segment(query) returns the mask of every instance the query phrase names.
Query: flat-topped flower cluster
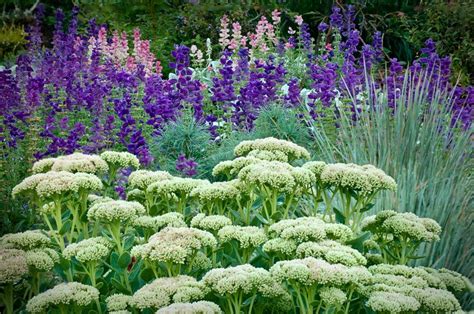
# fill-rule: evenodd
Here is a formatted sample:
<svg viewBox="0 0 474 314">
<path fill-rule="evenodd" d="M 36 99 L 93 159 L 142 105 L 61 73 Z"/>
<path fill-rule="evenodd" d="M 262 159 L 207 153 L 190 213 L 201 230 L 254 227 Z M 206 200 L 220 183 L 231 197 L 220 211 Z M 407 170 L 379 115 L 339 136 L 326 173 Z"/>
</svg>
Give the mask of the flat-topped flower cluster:
<svg viewBox="0 0 474 314">
<path fill-rule="evenodd" d="M 372 215 L 365 214 L 379 192 L 396 190 L 396 184 L 390 176 L 371 165 L 330 164 L 320 161 L 308 161 L 311 157 L 305 149 L 290 142 L 273 138 L 240 143 L 235 149 L 236 159 L 217 165 L 214 172 L 218 178 L 227 177 L 227 181 L 210 182 L 206 180 L 175 177 L 164 171 L 141 170 L 134 157 L 127 153 L 106 152 L 100 156 L 79 154 L 38 161 L 34 167 L 34 173 L 15 188 L 14 195 L 28 195 L 32 207 L 42 218 L 46 230 L 31 230 L 0 237 L 0 283 L 8 314 L 16 307 L 35 313 L 72 310 L 123 313 L 155 311 L 159 313 L 285 313 L 291 312 L 314 313 L 358 312 L 368 308 L 376 312 L 402 313 L 409 312 L 455 312 L 461 310 L 459 299 L 464 292 L 473 290 L 469 279 L 451 270 L 407 266 L 421 252 L 422 245 L 439 240 L 442 228 L 433 220 L 390 210 L 380 211 Z M 115 200 L 109 189 L 118 173 L 125 168 L 136 169 L 128 176 L 127 199 Z M 17 292 L 19 287 L 26 287 L 26 303 Z"/>
</svg>

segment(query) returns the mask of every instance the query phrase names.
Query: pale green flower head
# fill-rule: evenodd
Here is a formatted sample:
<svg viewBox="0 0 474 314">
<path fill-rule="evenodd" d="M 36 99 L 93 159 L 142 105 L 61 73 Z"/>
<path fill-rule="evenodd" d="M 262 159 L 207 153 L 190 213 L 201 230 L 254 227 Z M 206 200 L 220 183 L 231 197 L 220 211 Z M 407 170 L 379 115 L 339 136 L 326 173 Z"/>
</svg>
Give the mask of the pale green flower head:
<svg viewBox="0 0 474 314">
<path fill-rule="evenodd" d="M 436 270 L 431 268 L 421 267 L 411 267 L 403 265 L 380 264 L 369 267 L 369 271 L 374 274 L 388 274 L 400 276 L 407 278 L 417 277 L 422 279 L 431 287 L 441 288 L 445 289 L 446 286 L 441 279 L 435 275 L 439 272 Z"/>
<path fill-rule="evenodd" d="M 159 181 L 166 180 L 173 178 L 171 174 L 166 171 L 156 171 L 142 170 L 138 170 L 131 173 L 128 178 L 129 187 L 139 189 L 145 191 L 148 187 L 151 184 Z"/>
<path fill-rule="evenodd" d="M 63 251 L 63 255 L 66 259 L 70 259 L 74 256 L 80 263 L 94 262 L 98 262 L 107 258 L 113 246 L 113 245 L 110 241 L 103 237 L 95 237 L 93 238 L 85 239 L 77 243 L 72 243 L 67 246 Z"/>
<path fill-rule="evenodd" d="M 306 149 L 291 142 L 284 140 L 277 139 L 272 137 L 267 138 L 245 141 L 243 141 L 236 146 L 233 153 L 237 156 L 244 156 L 254 150 L 264 150 L 273 152 L 278 151 L 284 153 L 288 158 L 288 160 L 305 159 L 310 159 L 310 154 Z"/>
<path fill-rule="evenodd" d="M 100 154 L 100 158 L 101 158 L 109 165 L 109 169 L 110 167 L 121 168 L 131 167 L 137 169 L 138 169 L 140 165 L 138 158 L 134 155 L 130 153 L 126 152 L 121 152 L 107 151 Z"/>
<path fill-rule="evenodd" d="M 271 253 L 281 254 L 288 257 L 293 255 L 296 253 L 297 245 L 296 241 L 279 238 L 275 238 L 267 241 L 263 246 L 263 250 L 268 253 L 273 254 Z"/>
<path fill-rule="evenodd" d="M 132 306 L 140 310 L 149 309 L 158 309 L 166 306 L 174 302 L 189 302 L 203 299 L 209 291 L 204 284 L 189 276 L 180 275 L 176 277 L 171 277 L 159 278 L 150 283 L 145 285 L 134 293 L 129 303 Z"/>
<path fill-rule="evenodd" d="M 428 288 L 420 289 L 416 288 L 414 289 L 407 289 L 406 294 L 418 300 L 421 305 L 420 310 L 427 313 L 451 313 L 460 310 L 461 308 L 459 301 L 456 298 L 451 292 L 446 290 L 433 288 Z"/>
<path fill-rule="evenodd" d="M 59 305 L 70 306 L 74 304 L 80 307 L 86 306 L 94 302 L 99 300 L 99 292 L 96 288 L 76 282 L 70 282 L 68 283 L 62 283 L 34 297 L 28 301 L 26 308 L 29 313 L 43 313 Z"/>
<path fill-rule="evenodd" d="M 56 160 L 56 158 L 45 158 L 35 162 L 32 167 L 32 170 L 33 174 L 44 173 L 50 171 L 52 167 Z"/>
<path fill-rule="evenodd" d="M 354 238 L 354 233 L 351 228 L 343 224 L 335 223 L 325 223 L 324 228 L 326 235 L 327 239 L 335 240 L 343 243 L 348 241 Z"/>
<path fill-rule="evenodd" d="M 276 237 L 282 237 L 282 235 L 285 231 L 285 235 L 290 235 L 294 232 L 290 231 L 286 231 L 300 226 L 304 226 L 312 229 L 316 229 L 322 233 L 317 235 L 315 240 L 323 239 L 326 236 L 325 231 L 325 223 L 322 219 L 315 217 L 301 217 L 294 219 L 284 219 L 271 225 L 268 230 L 269 234 Z M 319 233 L 316 230 L 315 233 Z"/>
<path fill-rule="evenodd" d="M 207 216 L 201 212 L 192 218 L 190 225 L 192 227 L 204 230 L 211 232 L 216 232 L 222 228 L 226 226 L 232 225 L 232 221 L 228 217 L 220 215 L 211 215 Z"/>
<path fill-rule="evenodd" d="M 20 281 L 23 277 L 27 275 L 29 271 L 27 261 L 26 254 L 24 251 L 16 249 L 0 249 L 0 285 L 8 284 L 12 284 Z"/>
<path fill-rule="evenodd" d="M 133 297 L 128 295 L 122 294 L 114 294 L 109 296 L 106 300 L 107 308 L 109 312 L 127 310 L 127 308 L 130 304 L 130 302 L 132 298 Z"/>
<path fill-rule="evenodd" d="M 240 170 L 249 165 L 259 163 L 263 161 L 258 158 L 249 156 L 247 157 L 238 157 L 232 160 L 223 161 L 219 163 L 213 168 L 212 175 L 215 176 L 223 175 L 232 176 L 236 176 L 240 171 Z"/>
<path fill-rule="evenodd" d="M 303 168 L 310 170 L 315 176 L 315 177 L 319 179 L 321 175 L 327 164 L 325 162 L 321 161 L 308 161 L 310 162 L 306 162 L 303 166 Z"/>
<path fill-rule="evenodd" d="M 279 281 L 290 281 L 297 282 L 302 285 L 309 286 L 317 284 L 322 285 L 338 286 L 346 284 L 355 280 L 355 276 L 351 274 L 348 267 L 341 264 L 335 264 L 333 265 L 321 259 L 317 259 L 309 256 L 308 258 L 277 262 L 270 270 L 273 276 Z"/>
<path fill-rule="evenodd" d="M 302 258 L 311 256 L 317 258 L 321 258 L 327 261 L 332 264 L 342 264 L 348 266 L 366 265 L 367 261 L 363 255 L 358 251 L 348 246 L 343 245 L 338 242 L 330 240 L 327 240 L 319 242 L 305 242 L 301 244 L 297 247 L 296 254 L 299 258 Z"/>
<path fill-rule="evenodd" d="M 93 204 L 88 211 L 87 216 L 90 221 L 100 221 L 104 223 L 110 223 L 115 221 L 126 222 L 132 221 L 138 217 L 144 215 L 146 212 L 144 206 L 137 202 L 133 201 L 115 200 L 111 200 L 113 201 L 108 201 L 96 203 Z"/>
<path fill-rule="evenodd" d="M 190 196 L 195 198 L 204 203 L 216 201 L 218 200 L 223 201 L 230 201 L 239 197 L 241 192 L 236 188 L 234 181 L 230 181 L 228 182 L 216 182 L 209 184 L 205 184 L 198 186 L 191 191 Z"/>
<path fill-rule="evenodd" d="M 223 296 L 230 294 L 235 294 L 241 292 L 248 294 L 254 291 L 262 292 L 262 288 L 275 283 L 269 272 L 262 268 L 257 268 L 249 264 L 239 265 L 239 266 L 224 268 L 218 268 L 212 269 L 203 277 L 202 282 L 211 290 L 218 295 Z M 264 292 L 269 292 L 267 288 Z"/>
<path fill-rule="evenodd" d="M 420 308 L 420 304 L 417 299 L 400 293 L 394 292 L 385 292 L 381 291 L 372 293 L 365 305 L 377 312 L 390 313 L 394 313 L 415 312 Z"/>
<path fill-rule="evenodd" d="M 211 183 L 207 180 L 204 180 L 188 178 L 173 177 L 173 178 L 166 180 L 158 181 L 151 184 L 147 187 L 147 192 L 160 195 L 167 195 L 174 194 L 179 195 L 186 196 L 190 194 L 192 190 L 202 185 L 207 185 Z"/>
<path fill-rule="evenodd" d="M 230 225 L 222 228 L 218 231 L 218 237 L 221 242 L 224 243 L 234 240 L 238 241 L 241 248 L 257 247 L 264 243 L 267 239 L 264 229 L 253 226 L 244 226 L 246 227 Z"/>
<path fill-rule="evenodd" d="M 339 307 L 343 305 L 347 300 L 347 297 L 344 291 L 338 288 L 334 287 L 322 287 L 319 293 L 322 302 L 327 306 L 332 306 Z"/>
<path fill-rule="evenodd" d="M 40 230 L 28 230 L 24 232 L 6 234 L 0 238 L 0 246 L 7 248 L 12 248 L 24 250 L 30 250 L 38 248 L 42 248 L 51 245 L 51 239 Z"/>
<path fill-rule="evenodd" d="M 36 192 L 39 197 L 45 199 L 53 199 L 56 197 L 61 197 L 69 194 L 70 193 L 76 193 L 79 189 L 79 185 L 73 173 L 63 171 L 59 172 L 54 172 L 52 171 L 45 174 L 47 176 L 37 184 L 36 188 Z"/>
<path fill-rule="evenodd" d="M 206 301 L 196 301 L 198 302 L 178 303 L 174 303 L 168 306 L 162 308 L 157 311 L 156 314 L 214 314 L 218 314 L 222 313 L 220 307 L 216 304 L 212 302 Z"/>
<path fill-rule="evenodd" d="M 34 249 L 26 252 L 26 258 L 28 266 L 38 272 L 44 272 L 51 271 L 54 267 L 60 261 L 59 254 L 54 250 L 50 248 L 43 248 L 41 249 Z"/>
<path fill-rule="evenodd" d="M 290 164 L 274 161 L 261 161 L 261 162 L 249 165 L 241 169 L 238 175 L 239 179 L 248 184 L 254 186 L 263 186 L 282 193 L 292 193 L 297 186 L 297 180 L 296 180 L 293 172 L 293 168 Z"/>
<path fill-rule="evenodd" d="M 321 181 L 326 185 L 357 191 L 364 195 L 371 194 L 381 190 L 396 190 L 396 185 L 395 181 L 381 170 L 369 165 L 361 166 L 353 164 L 334 163 L 336 164 L 328 164 L 321 173 Z"/>
<path fill-rule="evenodd" d="M 103 189 L 103 184 L 102 182 L 96 175 L 87 173 L 76 173 L 75 175 L 74 173 L 74 178 L 79 187 L 79 191 L 99 191 Z"/>
<path fill-rule="evenodd" d="M 156 231 L 158 231 L 165 227 L 185 227 L 187 226 L 184 220 L 184 216 L 182 214 L 175 212 L 171 212 L 158 216 L 138 216 L 133 222 L 134 227 L 140 227 L 150 229 Z"/>
<path fill-rule="evenodd" d="M 134 201 L 143 202 L 145 199 L 145 192 L 142 190 L 138 189 L 134 189 L 126 193 L 126 200 L 129 201 Z"/>
<path fill-rule="evenodd" d="M 106 162 L 97 155 L 90 155 L 79 153 L 75 153 L 73 154 L 59 157 L 55 159 L 54 163 L 51 168 L 52 171 L 82 172 L 95 174 L 102 173 L 106 173 L 108 170 L 108 166 Z"/>
<path fill-rule="evenodd" d="M 213 248 L 217 247 L 217 241 L 211 233 L 194 228 L 182 227 L 178 228 L 172 227 L 167 227 L 159 232 L 153 235 L 146 244 L 134 246 L 132 249 L 132 255 L 151 261 L 158 262 L 170 262 L 176 264 L 184 264 L 188 258 L 194 255 L 197 251 L 206 247 Z"/>
<path fill-rule="evenodd" d="M 247 157 L 254 157 L 258 159 L 270 161 L 273 161 L 288 162 L 288 157 L 284 152 L 280 151 L 275 151 L 261 150 L 257 149 L 250 151 L 247 155 Z"/>
</svg>

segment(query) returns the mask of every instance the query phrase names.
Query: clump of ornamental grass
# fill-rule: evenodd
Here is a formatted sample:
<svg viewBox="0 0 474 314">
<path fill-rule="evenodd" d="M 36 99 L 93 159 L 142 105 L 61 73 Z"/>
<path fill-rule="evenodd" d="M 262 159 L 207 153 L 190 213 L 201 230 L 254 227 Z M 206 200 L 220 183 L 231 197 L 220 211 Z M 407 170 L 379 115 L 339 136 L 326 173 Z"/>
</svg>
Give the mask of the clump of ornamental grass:
<svg viewBox="0 0 474 314">
<path fill-rule="evenodd" d="M 188 273 L 192 271 L 195 261 L 198 257 L 198 252 L 206 252 L 206 250 L 214 250 L 217 246 L 217 242 L 214 236 L 208 232 L 194 228 L 182 227 L 178 228 L 172 227 L 167 227 L 150 237 L 147 243 L 141 245 L 137 245 L 132 248 L 131 254 L 144 260 L 145 267 L 151 269 L 156 277 L 160 277 L 161 272 L 171 276 L 176 276 L 186 271 Z"/>
<path fill-rule="evenodd" d="M 331 264 L 321 259 L 311 257 L 303 259 L 297 259 L 277 262 L 270 270 L 273 278 L 285 284 L 287 288 L 293 291 L 293 297 L 296 301 L 297 306 L 301 312 L 308 313 L 318 312 L 322 309 L 340 311 L 345 309 L 346 313 L 350 307 L 352 301 L 357 300 L 357 290 L 359 286 L 369 283 L 372 275 L 365 267 L 359 266 L 354 266 L 350 267 L 340 264 Z M 334 292 L 332 298 L 330 291 Z"/>
<path fill-rule="evenodd" d="M 95 203 L 90 207 L 87 213 L 87 218 L 91 221 L 97 223 L 96 226 L 101 225 L 107 230 L 115 245 L 118 251 L 119 255 L 123 254 L 126 248 L 124 246 L 125 243 L 122 236 L 127 227 L 132 225 L 133 221 L 138 217 L 144 215 L 146 212 L 144 206 L 137 202 L 133 202 L 120 200 L 106 200 L 101 202 Z"/>
<path fill-rule="evenodd" d="M 30 313 L 44 313 L 50 311 L 48 310 L 56 309 L 63 313 L 67 313 L 68 311 L 77 312 L 85 311 L 92 303 L 96 303 L 100 312 L 100 305 L 98 304 L 99 298 L 99 292 L 96 288 L 76 282 L 70 282 L 68 283 L 62 283 L 36 296 L 29 300 L 26 306 L 26 310 Z"/>
<path fill-rule="evenodd" d="M 50 171 L 65 171 L 74 173 L 79 172 L 89 173 L 94 174 L 104 174 L 108 172 L 109 168 L 106 161 L 97 155 L 89 155 L 81 153 L 73 153 L 73 154 L 62 156 L 55 158 L 48 158 L 42 159 L 34 163 L 32 169 L 32 173 L 44 173 Z"/>
<path fill-rule="evenodd" d="M 381 170 L 371 165 L 363 165 L 335 163 L 326 165 L 321 173 L 320 177 L 321 183 L 325 186 L 325 191 L 322 196 L 326 205 L 326 214 L 330 214 L 333 210 L 337 220 L 351 227 L 356 232 L 360 231 L 360 224 L 364 213 L 372 208 L 374 200 L 378 193 L 385 190 L 396 191 L 397 185 L 394 179 Z M 338 209 L 334 207 L 333 203 L 335 196 L 339 196 L 340 200 L 341 208 Z"/>
<path fill-rule="evenodd" d="M 221 244 L 229 243 L 230 251 L 230 256 L 235 256 L 237 264 L 245 264 L 250 263 L 252 256 L 257 248 L 267 241 L 267 237 L 263 228 L 259 228 L 254 226 L 241 226 L 229 225 L 221 228 L 218 232 L 218 238 Z"/>
<path fill-rule="evenodd" d="M 157 204 L 168 211 L 172 208 L 177 212 L 184 214 L 191 194 L 192 190 L 200 186 L 210 184 L 210 182 L 206 180 L 187 178 L 173 177 L 173 178 L 152 183 L 147 187 L 147 193 L 151 195 L 153 204 Z"/>
<path fill-rule="evenodd" d="M 63 250 L 63 257 L 69 260 L 73 260 L 77 262 L 90 280 L 92 286 L 96 287 L 96 274 L 103 261 L 107 259 L 114 245 L 110 241 L 103 237 L 96 237 L 92 238 L 86 239 L 76 243 L 71 243 Z"/>
<path fill-rule="evenodd" d="M 284 218 L 288 217 L 290 209 L 298 198 L 302 194 L 311 186 L 311 182 L 315 180 L 314 176 L 312 172 L 304 168 L 294 167 L 289 164 L 276 161 L 260 161 L 260 162 L 248 165 L 240 170 L 238 177 L 256 197 L 259 196 L 262 200 L 263 217 L 268 221 L 272 221 L 281 216 Z M 283 208 L 280 212 L 278 209 L 278 197 L 284 196 Z"/>
<path fill-rule="evenodd" d="M 8 249 L 0 248 L 0 288 L 2 288 L 2 292 L 1 297 L 7 313 L 13 313 L 14 307 L 14 286 L 20 282 L 23 278 L 27 276 L 29 271 L 26 254 L 24 251 L 15 249 Z"/>
<path fill-rule="evenodd" d="M 234 149 L 234 154 L 237 156 L 245 156 L 249 153 L 254 150 L 263 150 L 273 152 L 280 152 L 284 153 L 287 157 L 289 162 L 300 159 L 310 159 L 310 154 L 306 149 L 291 142 L 284 140 L 277 139 L 272 137 L 266 138 L 240 142 Z"/>
<path fill-rule="evenodd" d="M 174 178 L 171 174 L 165 171 L 136 170 L 136 171 L 131 172 L 128 178 L 128 187 L 133 190 L 127 194 L 127 199 L 132 194 L 137 198 L 139 193 L 141 198 L 143 198 L 144 204 L 149 214 L 154 213 L 153 208 L 153 197 L 148 191 L 148 187 L 153 183 Z M 136 191 L 133 194 L 132 191 Z"/>
<path fill-rule="evenodd" d="M 220 215 L 224 215 L 234 208 L 240 207 L 240 192 L 238 188 L 238 180 L 231 180 L 233 181 L 221 182 L 216 182 L 209 184 L 201 184 L 193 189 L 189 196 L 197 201 L 200 206 L 201 211 L 210 215 L 215 214 Z"/>
<path fill-rule="evenodd" d="M 441 228 L 437 222 L 429 218 L 421 218 L 412 213 L 399 213 L 389 210 L 379 212 L 375 215 L 367 217 L 362 221 L 362 230 L 371 232 L 372 236 L 371 240 L 376 243 L 373 249 L 368 251 L 379 253 L 382 257 L 384 263 L 400 264 L 404 265 L 414 259 L 418 259 L 417 252 L 420 246 L 424 243 L 438 241 L 440 238 Z"/>
<path fill-rule="evenodd" d="M 173 303 L 198 301 L 204 299 L 209 290 L 203 283 L 199 282 L 193 277 L 182 275 L 178 275 L 180 276 L 159 278 L 144 286 L 136 291 L 131 298 L 126 298 L 120 303 L 124 305 L 126 304 L 141 311 L 148 309 L 157 310 Z M 116 304 L 114 308 L 118 308 L 117 300 L 113 302 Z"/>
<path fill-rule="evenodd" d="M 151 235 L 155 234 L 157 232 L 166 227 L 186 227 L 187 225 L 182 214 L 174 212 L 170 212 L 159 216 L 139 216 L 133 220 L 132 224 L 139 232 L 141 229 L 145 241 L 148 241 Z"/>
<path fill-rule="evenodd" d="M 192 314 L 200 314 L 204 313 L 209 314 L 219 314 L 223 312 L 218 305 L 212 302 L 206 301 L 198 301 L 196 302 L 186 302 L 174 303 L 168 306 L 164 307 L 160 309 L 155 313 L 160 314 L 171 314 L 175 313 Z"/>
<path fill-rule="evenodd" d="M 262 308 L 269 308 L 273 307 L 282 311 L 291 309 L 291 299 L 288 294 L 272 277 L 268 271 L 262 268 L 257 268 L 248 264 L 238 266 L 225 268 L 215 268 L 206 273 L 202 279 L 202 281 L 221 302 L 220 303 L 222 309 L 227 313 L 250 313 L 264 311 Z M 228 302 L 223 303 L 224 299 Z"/>
</svg>

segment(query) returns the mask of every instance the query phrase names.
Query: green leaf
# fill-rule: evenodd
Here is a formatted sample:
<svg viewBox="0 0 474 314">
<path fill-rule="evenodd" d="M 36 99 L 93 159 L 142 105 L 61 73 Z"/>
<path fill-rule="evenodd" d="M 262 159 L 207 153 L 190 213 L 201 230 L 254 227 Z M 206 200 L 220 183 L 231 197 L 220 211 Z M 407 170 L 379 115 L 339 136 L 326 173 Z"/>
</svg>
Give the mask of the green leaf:
<svg viewBox="0 0 474 314">
<path fill-rule="evenodd" d="M 119 256 L 117 252 L 112 252 L 110 256 L 110 264 L 114 270 L 119 270 L 120 268 L 118 261 L 119 260 Z"/>
<path fill-rule="evenodd" d="M 131 261 L 131 257 L 129 253 L 127 252 L 125 252 L 119 257 L 118 262 L 118 266 L 123 269 L 127 268 Z"/>
<path fill-rule="evenodd" d="M 369 211 L 372 207 L 373 208 L 375 204 L 374 203 L 370 203 L 368 204 L 362 208 L 360 210 L 361 214 L 362 213 Z"/>
<path fill-rule="evenodd" d="M 337 208 L 333 207 L 333 211 L 334 211 L 336 217 L 336 221 L 340 223 L 345 224 L 346 222 L 346 218 L 344 216 Z"/>
<path fill-rule="evenodd" d="M 257 212 L 255 215 L 255 216 L 260 222 L 264 224 L 268 224 L 269 223 L 267 219 L 263 217 L 260 213 Z"/>
<path fill-rule="evenodd" d="M 128 293 L 128 291 L 125 286 L 123 286 L 121 282 L 115 278 L 112 278 L 111 281 L 112 286 L 118 290 L 120 292 L 124 293 Z"/>
<path fill-rule="evenodd" d="M 128 250 L 129 249 L 134 245 L 135 237 L 134 235 L 130 235 L 125 237 L 124 246 L 125 250 Z"/>
<path fill-rule="evenodd" d="M 409 259 L 421 259 L 427 256 L 408 256 Z"/>
<path fill-rule="evenodd" d="M 369 238 L 370 234 L 369 232 L 365 232 L 358 236 L 358 237 L 347 242 L 346 244 L 351 245 L 353 248 L 358 250 L 362 252 L 363 250 L 363 242 L 367 240 Z"/>
<path fill-rule="evenodd" d="M 67 220 L 63 225 L 59 231 L 59 234 L 62 235 L 66 234 L 69 230 L 70 231 L 72 223 L 70 220 Z"/>
<path fill-rule="evenodd" d="M 149 282 L 154 279 L 155 279 L 155 276 L 153 270 L 149 268 L 146 268 L 140 272 L 140 278 L 144 280 L 145 282 Z"/>
</svg>

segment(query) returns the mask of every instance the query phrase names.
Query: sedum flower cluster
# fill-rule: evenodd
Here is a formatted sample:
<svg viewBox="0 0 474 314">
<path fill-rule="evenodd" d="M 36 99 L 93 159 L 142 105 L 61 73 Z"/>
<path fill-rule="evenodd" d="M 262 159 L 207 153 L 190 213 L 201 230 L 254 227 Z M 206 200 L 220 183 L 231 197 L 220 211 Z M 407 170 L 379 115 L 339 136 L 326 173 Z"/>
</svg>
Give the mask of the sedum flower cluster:
<svg viewBox="0 0 474 314">
<path fill-rule="evenodd" d="M 419 217 L 412 213 L 400 213 L 390 210 L 386 210 L 377 213 L 376 215 L 366 217 L 362 222 L 362 231 L 371 231 L 373 244 L 370 251 L 375 251 L 381 254 L 383 261 L 393 263 L 406 264 L 410 259 L 414 258 L 419 247 L 424 242 L 431 242 L 439 240 L 441 228 L 437 222 L 431 219 Z"/>
<path fill-rule="evenodd" d="M 208 231 L 214 234 L 221 229 L 226 226 L 232 225 L 232 220 L 226 216 L 218 215 L 210 215 L 206 216 L 205 214 L 201 213 L 193 217 L 190 223 L 191 227 L 192 227 Z"/>
<path fill-rule="evenodd" d="M 243 141 L 236 146 L 233 153 L 237 156 L 244 156 L 255 150 L 267 151 L 275 153 L 276 152 L 280 152 L 284 153 L 287 157 L 289 161 L 300 159 L 310 159 L 310 154 L 306 149 L 291 142 L 284 140 L 277 139 L 272 137 L 267 138 L 259 139 L 248 141 Z"/>
<path fill-rule="evenodd" d="M 240 192 L 238 188 L 238 183 L 237 179 L 232 181 L 224 182 L 217 182 L 209 184 L 203 184 L 196 187 L 190 192 L 190 197 L 195 198 L 201 205 L 204 211 L 206 211 L 211 214 L 215 211 L 219 214 L 224 214 L 225 207 L 240 197 Z"/>
<path fill-rule="evenodd" d="M 63 252 L 63 257 L 67 259 L 71 259 L 73 257 L 82 263 L 94 262 L 98 262 L 106 258 L 109 254 L 113 246 L 106 238 L 102 237 L 95 237 L 93 238 L 85 239 L 77 243 L 72 243 L 67 246 Z"/>
<path fill-rule="evenodd" d="M 71 309 L 74 308 L 78 310 L 87 306 L 94 302 L 98 301 L 99 297 L 99 292 L 96 288 L 76 282 L 70 282 L 68 283 L 62 283 L 34 297 L 28 301 L 26 308 L 29 313 L 43 313 L 52 308 L 61 308 L 64 310 L 67 308 Z"/>
<path fill-rule="evenodd" d="M 337 163 L 335 164 L 330 164 L 326 165 L 321 173 L 321 180 L 324 184 L 344 190 L 351 190 L 356 191 L 364 195 L 369 195 L 377 192 L 381 190 L 396 190 L 397 185 L 393 178 L 387 175 L 381 170 L 371 165 L 362 165 Z"/>
<path fill-rule="evenodd" d="M 204 299 L 208 291 L 207 287 L 201 282 L 199 282 L 194 278 L 189 276 L 181 275 L 180 276 L 159 278 L 150 283 L 145 285 L 134 293 L 132 297 L 123 302 L 139 310 L 150 309 L 158 309 L 170 305 L 171 303 L 190 302 Z M 114 305 L 118 305 L 116 301 Z"/>
<path fill-rule="evenodd" d="M 238 157 L 232 160 L 228 160 L 220 162 L 213 168 L 212 175 L 216 177 L 222 175 L 227 177 L 228 179 L 237 176 L 241 169 L 249 165 L 258 163 L 263 160 L 256 157 L 250 156 L 246 157 Z"/>
<path fill-rule="evenodd" d="M 438 270 L 422 267 L 410 267 L 402 265 L 381 264 L 369 267 L 369 271 L 373 274 L 370 283 L 361 288 L 361 293 L 367 297 L 366 305 L 376 311 L 399 313 L 409 311 L 418 311 L 431 313 L 440 312 L 454 312 L 459 311 L 461 307 L 453 292 L 456 293 L 472 290 L 472 285 L 468 279 L 455 272 L 443 270 Z M 448 283 L 454 283 L 454 285 L 446 284 Z"/>
<path fill-rule="evenodd" d="M 27 275 L 29 270 L 28 267 L 26 255 L 24 251 L 16 249 L 12 249 L 0 248 L 0 285 L 13 284 L 21 280 L 25 276 Z"/>
<path fill-rule="evenodd" d="M 112 200 L 95 203 L 89 209 L 87 215 L 88 219 L 92 221 L 100 221 L 105 223 L 109 223 L 117 221 L 123 222 L 127 222 L 132 221 L 138 217 L 145 214 L 146 212 L 145 208 L 140 203 L 120 200 Z"/>
<path fill-rule="evenodd" d="M 154 233 L 166 227 L 185 227 L 187 226 L 184 220 L 184 216 L 182 214 L 174 212 L 170 212 L 159 216 L 140 216 L 135 218 L 132 222 L 133 226 L 150 230 L 154 231 Z"/>
<path fill-rule="evenodd" d="M 76 153 L 68 155 L 58 157 L 56 158 L 48 158 L 40 160 L 34 163 L 32 169 L 33 173 L 42 173 L 50 171 L 65 171 L 74 173 L 77 172 L 81 172 L 95 174 L 106 173 L 109 169 L 106 161 L 99 156 L 95 155 L 89 155 L 81 153 Z"/>
<path fill-rule="evenodd" d="M 218 305 L 212 302 L 206 301 L 198 301 L 196 302 L 178 303 L 174 303 L 168 306 L 164 307 L 160 309 L 155 313 L 160 314 L 174 314 L 178 313 L 183 314 L 219 314 L 223 312 Z"/>
<path fill-rule="evenodd" d="M 332 264 L 342 264 L 348 266 L 366 265 L 367 261 L 365 257 L 358 251 L 348 246 L 342 244 L 338 242 L 331 240 L 326 240 L 319 242 L 305 242 L 299 245 L 296 250 L 296 256 L 302 258 L 311 256 L 317 258 L 321 258 L 327 261 Z"/>
<path fill-rule="evenodd" d="M 45 233 L 40 230 L 26 230 L 28 231 L 17 233 L 7 234 L 3 235 L 0 239 L 0 246 L 6 248 L 12 248 L 24 250 L 30 250 L 38 248 L 42 248 L 51 245 L 51 240 Z"/>
<path fill-rule="evenodd" d="M 131 251 L 132 255 L 143 259 L 152 264 L 159 262 L 167 264 L 169 268 L 168 271 L 175 265 L 191 264 L 198 251 L 208 248 L 212 249 L 217 247 L 217 242 L 214 236 L 208 232 L 194 228 L 182 227 L 178 228 L 172 227 L 167 227 L 150 237 L 146 244 L 134 246 Z"/>
<path fill-rule="evenodd" d="M 130 188 L 134 189 L 138 189 L 144 191 L 153 183 L 173 178 L 172 175 L 165 171 L 159 171 L 139 170 L 131 172 L 128 178 L 128 183 Z"/>
<path fill-rule="evenodd" d="M 122 152 L 106 151 L 99 156 L 109 165 L 109 168 L 116 168 L 114 169 L 131 167 L 137 169 L 138 169 L 140 165 L 138 158 L 134 155 L 130 153 L 126 152 Z"/>
</svg>

